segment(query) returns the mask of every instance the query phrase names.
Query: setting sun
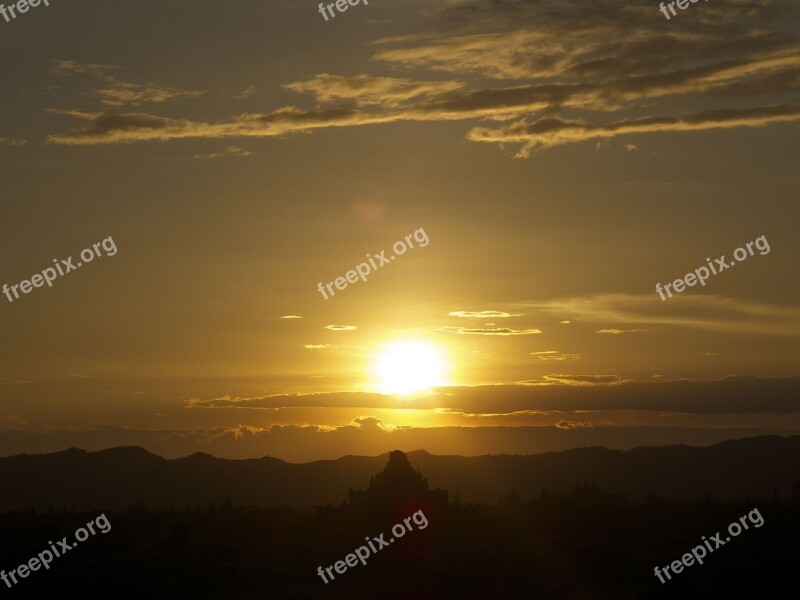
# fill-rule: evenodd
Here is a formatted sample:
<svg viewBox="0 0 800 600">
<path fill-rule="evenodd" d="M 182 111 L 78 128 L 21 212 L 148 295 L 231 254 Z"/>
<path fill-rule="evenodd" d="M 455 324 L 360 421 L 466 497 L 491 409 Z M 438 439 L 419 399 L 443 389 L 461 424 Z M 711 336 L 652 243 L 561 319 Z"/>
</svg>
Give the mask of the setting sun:
<svg viewBox="0 0 800 600">
<path fill-rule="evenodd" d="M 377 357 L 374 368 L 377 389 L 382 393 L 404 395 L 415 392 L 423 391 L 438 385 L 444 385 L 447 368 L 441 351 L 433 344 L 426 342 L 396 342 L 388 345 L 381 350 Z"/>
</svg>

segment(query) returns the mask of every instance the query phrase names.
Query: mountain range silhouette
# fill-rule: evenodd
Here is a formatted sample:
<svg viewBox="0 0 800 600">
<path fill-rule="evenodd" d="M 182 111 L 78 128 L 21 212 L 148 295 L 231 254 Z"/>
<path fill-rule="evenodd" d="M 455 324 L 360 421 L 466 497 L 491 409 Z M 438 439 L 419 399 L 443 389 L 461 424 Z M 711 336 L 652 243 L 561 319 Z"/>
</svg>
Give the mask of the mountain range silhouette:
<svg viewBox="0 0 800 600">
<path fill-rule="evenodd" d="M 380 474 L 375 476 L 388 462 L 390 471 L 400 471 L 407 483 L 428 494 L 428 483 L 458 495 L 461 501 L 475 503 L 496 502 L 500 495 L 513 491 L 524 502 L 537 497 L 544 488 L 553 493 L 565 493 L 582 483 L 596 484 L 603 493 L 621 495 L 637 501 L 651 495 L 674 500 L 701 500 L 706 497 L 721 501 L 748 497 L 769 499 L 775 491 L 787 497 L 800 478 L 800 436 L 785 437 L 769 436 L 722 442 L 708 447 L 666 446 L 619 451 L 596 447 L 533 455 L 461 456 L 436 456 L 420 450 L 408 453 L 409 473 L 402 464 L 406 455 L 400 452 L 372 457 L 345 456 L 337 460 L 295 464 L 269 457 L 241 460 L 218 459 L 202 452 L 169 461 L 138 447 L 120 447 L 92 453 L 74 448 L 46 455 L 22 455 L 0 458 L 0 511 L 60 508 L 71 510 L 123 509 L 133 504 L 144 504 L 148 509 L 231 503 L 238 506 L 295 508 L 358 502 L 361 495 L 374 475 L 373 489 L 383 486 Z M 413 475 L 412 465 L 427 476 Z"/>
</svg>

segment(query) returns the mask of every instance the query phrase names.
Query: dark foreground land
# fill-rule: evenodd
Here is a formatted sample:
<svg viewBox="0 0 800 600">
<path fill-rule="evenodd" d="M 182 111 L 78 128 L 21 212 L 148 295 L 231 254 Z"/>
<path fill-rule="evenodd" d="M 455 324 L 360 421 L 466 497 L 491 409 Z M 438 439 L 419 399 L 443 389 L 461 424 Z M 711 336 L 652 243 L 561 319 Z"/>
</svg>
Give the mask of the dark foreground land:
<svg viewBox="0 0 800 600">
<path fill-rule="evenodd" d="M 9 588 L 0 582 L 0 593 L 9 598 L 148 598 L 413 599 L 511 599 L 746 598 L 769 599 L 795 598 L 800 560 L 800 481 L 766 495 L 724 500 L 664 499 L 654 495 L 631 500 L 622 494 L 603 494 L 596 485 L 583 483 L 557 495 L 542 488 L 532 501 L 521 502 L 515 491 L 503 491 L 496 503 L 465 503 L 447 490 L 433 489 L 402 452 L 395 451 L 362 490 L 351 490 L 334 506 L 321 502 L 313 508 L 242 507 L 229 502 L 147 510 L 139 501 L 122 510 L 95 500 L 106 491 L 96 484 L 88 498 L 103 510 L 87 511 L 54 506 L 0 514 L 0 568 L 5 576 L 63 539 L 71 545 L 78 529 L 95 519 L 95 535 L 81 534 L 79 544 L 51 562 L 49 570 L 38 568 Z M 705 538 L 714 549 L 663 583 L 654 574 L 656 565 L 662 570 L 700 546 Z M 367 564 L 356 563 L 325 584 L 317 569 L 332 567 L 363 546 Z M 748 526 L 729 539 L 728 526 L 743 517 Z M 740 469 L 729 471 L 740 478 L 743 466 L 754 459 L 735 453 Z M 413 515 L 402 538 L 392 528 Z M 152 483 L 140 473 L 137 482 L 143 489 Z M 721 547 L 710 541 L 719 531 Z M 383 547 L 374 539 L 383 535 L 387 545 Z M 376 541 L 368 553 L 365 538 Z"/>
<path fill-rule="evenodd" d="M 563 497 L 543 497 L 523 505 L 508 497 L 498 506 L 451 506 L 445 509 L 409 503 L 404 511 L 366 517 L 346 507 L 302 511 L 221 507 L 200 509 L 147 511 L 138 506 L 124 512 L 106 513 L 112 530 L 93 536 L 53 562 L 50 569 L 33 572 L 11 589 L 0 586 L 5 597 L 32 598 L 374 598 L 401 599 L 516 598 L 579 599 L 666 598 L 793 598 L 800 561 L 800 501 L 668 503 L 653 499 L 640 505 L 598 495 L 590 486 Z M 50 514 L 8 513 L 0 516 L 0 564 L 8 572 L 48 547 L 47 542 L 67 538 L 98 513 L 54 512 Z M 325 585 L 317 574 L 317 566 L 330 566 L 382 532 L 388 538 L 392 525 L 421 507 L 430 524 L 423 530 L 414 530 Z M 725 540 L 727 525 L 757 508 L 765 524 L 748 529 L 707 556 L 703 565 L 692 565 L 663 585 L 652 571 L 656 565 L 664 567 L 719 531 Z"/>
<path fill-rule="evenodd" d="M 169 462 L 136 449 L 89 454 L 78 452 L 0 459 L 4 476 L 0 506 L 30 506 L 0 514 L 0 579 L 52 546 L 75 543 L 77 530 L 95 520 L 95 535 L 79 533 L 79 545 L 22 578 L 10 587 L 0 582 L 0 594 L 20 598 L 261 598 L 434 599 L 537 598 L 551 599 L 704 598 L 796 598 L 800 547 L 800 492 L 798 439 L 767 438 L 726 443 L 705 449 L 665 448 L 615 454 L 598 448 L 539 457 L 500 457 L 469 463 L 455 456 L 446 472 L 433 456 L 428 466 L 438 486 L 449 475 L 456 490 L 433 489 L 402 451 L 379 458 L 369 475 L 355 458 L 312 466 L 320 479 L 313 484 L 304 470 L 266 459 L 239 463 L 200 456 Z M 252 506 L 238 498 L 262 498 L 258 491 L 279 485 L 288 499 L 310 487 L 324 491 L 325 498 L 308 507 Z M 705 542 L 715 549 L 662 582 L 655 575 Z M 361 547 L 367 564 L 340 565 L 341 573 L 334 568 Z M 473 498 L 494 493 L 495 502 L 462 502 L 455 490 Z M 743 517 L 748 526 L 732 537 L 727 526 Z M 341 485 L 337 472 L 359 482 L 354 489 Z M 402 537 L 392 527 L 408 518 Z M 324 583 L 317 568 L 333 568 Z M 157 501 L 151 509 L 133 494 Z M 274 466 L 285 472 L 281 478 L 271 472 Z M 721 547 L 711 540 L 719 531 Z M 557 484 L 548 493 L 544 482 Z M 609 483 L 613 493 L 600 492 Z"/>
</svg>

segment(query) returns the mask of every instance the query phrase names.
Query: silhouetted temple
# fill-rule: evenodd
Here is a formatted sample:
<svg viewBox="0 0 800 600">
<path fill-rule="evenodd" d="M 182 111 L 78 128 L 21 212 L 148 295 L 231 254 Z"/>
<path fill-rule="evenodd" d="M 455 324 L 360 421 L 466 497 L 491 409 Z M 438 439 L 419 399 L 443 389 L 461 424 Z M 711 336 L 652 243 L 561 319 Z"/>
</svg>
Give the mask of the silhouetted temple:
<svg viewBox="0 0 800 600">
<path fill-rule="evenodd" d="M 444 490 L 431 491 L 427 481 L 419 472 L 412 468 L 406 455 L 401 451 L 394 450 L 390 453 L 389 460 L 385 468 L 370 479 L 369 485 L 366 491 L 354 490 L 349 490 L 349 506 L 360 511 L 369 511 L 375 509 L 385 509 L 415 503 L 439 507 L 446 510 L 448 503 L 448 492 Z"/>
</svg>

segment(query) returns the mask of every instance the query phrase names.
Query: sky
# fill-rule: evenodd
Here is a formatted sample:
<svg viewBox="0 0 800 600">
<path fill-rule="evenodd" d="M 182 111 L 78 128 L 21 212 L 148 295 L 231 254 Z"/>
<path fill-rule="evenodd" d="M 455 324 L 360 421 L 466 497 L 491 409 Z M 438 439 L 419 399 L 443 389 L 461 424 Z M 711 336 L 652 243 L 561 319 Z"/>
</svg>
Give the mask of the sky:
<svg viewBox="0 0 800 600">
<path fill-rule="evenodd" d="M 800 10 L 789 0 L 698 1 L 667 21 L 654 1 L 370 0 L 325 21 L 314 2 L 67 2 L 52 0 L 0 24 L 0 199 L 0 285 L 15 286 L 71 257 L 74 268 L 46 285 L 0 295 L 0 455 L 135 444 L 172 457 L 199 451 L 236 458 L 267 455 L 297 461 L 422 448 L 440 454 L 525 453 L 592 445 L 621 448 L 672 443 L 707 444 L 737 436 L 800 433 L 800 303 L 797 158 L 800 147 Z M 732 265 L 679 293 L 674 281 L 721 258 Z M 395 257 L 353 284 L 339 278 L 383 252 Z M 401 254 L 392 247 L 405 238 L 415 245 Z M 655 285 L 676 288 L 662 300 Z M 731 262 L 738 247 L 746 258 Z"/>
</svg>

